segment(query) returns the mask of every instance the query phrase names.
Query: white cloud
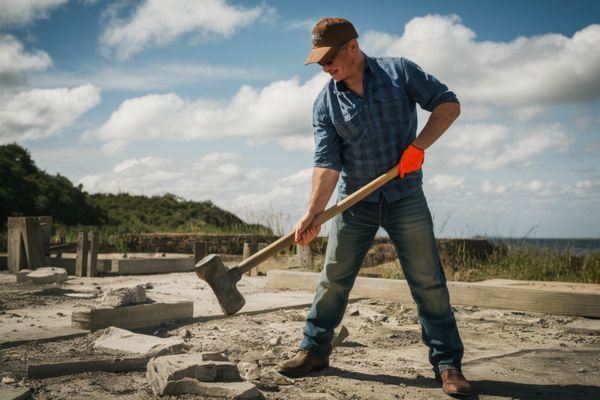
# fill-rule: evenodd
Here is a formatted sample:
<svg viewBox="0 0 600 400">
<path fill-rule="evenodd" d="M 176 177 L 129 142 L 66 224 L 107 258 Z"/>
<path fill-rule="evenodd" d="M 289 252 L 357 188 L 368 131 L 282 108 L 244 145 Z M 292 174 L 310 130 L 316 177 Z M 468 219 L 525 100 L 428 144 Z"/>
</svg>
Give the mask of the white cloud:
<svg viewBox="0 0 600 400">
<path fill-rule="evenodd" d="M 536 105 L 531 106 L 516 108 L 512 111 L 512 115 L 514 119 L 515 119 L 519 122 L 526 122 L 531 120 L 546 111 L 546 108 Z"/>
<path fill-rule="evenodd" d="M 307 19 L 305 20 L 298 20 L 292 21 L 287 24 L 286 30 L 297 30 L 295 29 L 311 32 L 313 28 L 318 20 L 316 19 Z"/>
<path fill-rule="evenodd" d="M 0 93 L 0 124 L 1 128 L 0 143 L 19 142 L 50 137 L 58 133 L 71 124 L 81 115 L 98 104 L 100 99 L 100 93 L 97 88 L 89 84 L 71 88 L 31 89 L 24 89 L 22 85 L 26 82 L 27 72 L 34 70 L 43 70 L 51 66 L 51 60 L 47 53 L 37 50 L 26 52 L 23 45 L 12 35 L 0 35 L 0 81 L 3 89 Z M 22 4 L 33 4 L 28 1 Z"/>
<path fill-rule="evenodd" d="M 534 127 L 513 127 L 497 124 L 459 124 L 450 128 L 448 132 L 431 148 L 429 160 L 436 170 L 450 167 L 471 167 L 478 170 L 489 171 L 505 167 L 526 165 L 550 150 L 560 150 L 566 148 L 574 141 L 563 129 L 561 125 L 542 125 Z"/>
<path fill-rule="evenodd" d="M 475 32 L 461 23 L 459 16 L 428 15 L 424 17 L 413 18 L 406 26 L 402 36 L 370 31 L 363 34 L 362 43 L 368 54 L 402 56 L 413 60 L 445 82 L 457 93 L 460 99 L 483 104 L 509 106 L 533 105 L 574 102 L 600 98 L 600 24 L 593 24 L 577 32 L 571 38 L 558 34 L 547 34 L 531 37 L 519 37 L 510 42 L 477 41 Z"/>
<path fill-rule="evenodd" d="M 292 151 L 305 151 L 314 152 L 314 137 L 311 135 L 292 135 L 292 136 L 281 138 L 278 142 L 285 150 Z"/>
<path fill-rule="evenodd" d="M 2 94 L 0 112 L 0 124 L 2 128 L 2 135 L 0 139 L 0 143 L 16 142 L 46 138 L 58 133 L 71 124 L 81 115 L 98 104 L 100 97 L 99 90 L 90 84 L 74 88 L 34 89 L 7 96 Z"/>
<path fill-rule="evenodd" d="M 114 50 L 118 58 L 127 58 L 150 47 L 163 46 L 173 41 L 184 34 L 197 33 L 207 38 L 221 38 L 231 36 L 238 30 L 249 25 L 255 21 L 262 15 L 270 11 L 263 6 L 251 8 L 243 8 L 230 5 L 224 0 L 204 0 L 200 2 L 192 0 L 172 0 L 167 2 L 159 0 L 145 0 L 137 8 L 132 16 L 126 20 L 121 19 L 116 15 L 120 11 L 113 8 L 109 23 L 101 37 L 101 44 L 110 50 Z"/>
<path fill-rule="evenodd" d="M 166 90 L 170 88 L 216 80 L 241 79 L 247 81 L 255 79 L 268 79 L 272 73 L 264 70 L 255 70 L 219 65 L 213 65 L 202 63 L 149 63 L 141 70 L 135 67 L 109 65 L 98 63 L 87 65 L 78 65 L 78 70 L 74 72 L 64 71 L 52 71 L 45 73 L 39 73 L 30 78 L 31 84 L 40 87 L 51 87 L 59 85 L 65 85 L 74 86 L 79 85 L 83 82 L 90 82 L 103 90 L 124 90 L 148 92 L 154 90 Z"/>
<path fill-rule="evenodd" d="M 159 195 L 166 193 L 173 193 L 184 198 L 197 201 L 210 200 L 221 207 L 232 211 L 249 221 L 273 224 L 281 224 L 283 219 L 287 220 L 281 230 L 288 230 L 304 210 L 310 190 L 312 168 L 298 171 L 287 176 L 276 170 L 262 170 L 244 168 L 239 153 L 209 153 L 193 161 L 148 157 L 127 159 L 122 161 L 105 173 L 87 175 L 79 179 L 85 190 L 92 193 L 101 192 L 110 193 L 127 192 L 132 194 Z M 272 219 L 277 214 L 281 220 L 277 221 L 266 221 L 267 217 Z"/>
<path fill-rule="evenodd" d="M 30 24 L 33 20 L 46 18 L 51 10 L 65 4 L 68 0 L 0 0 L 0 26 L 24 26 Z"/>
<path fill-rule="evenodd" d="M 308 145 L 299 138 L 306 136 L 312 138 L 311 114 L 313 101 L 326 79 L 325 74 L 320 74 L 303 84 L 296 79 L 274 82 L 259 90 L 244 85 L 231 100 L 225 103 L 203 100 L 189 101 L 174 94 L 150 95 L 129 99 L 123 102 L 118 108 L 100 128 L 86 133 L 85 138 L 91 138 L 106 142 L 103 149 L 108 153 L 114 153 L 124 149 L 128 142 L 133 140 L 156 139 L 182 140 L 205 139 L 216 139 L 228 136 L 241 136 L 253 139 L 282 140 L 289 137 L 291 142 L 284 141 L 284 145 L 292 143 Z"/>
<path fill-rule="evenodd" d="M 34 50 L 30 52 L 26 52 L 22 44 L 13 35 L 0 35 L 0 83 L 5 88 L 22 84 L 26 81 L 26 72 L 33 70 L 43 70 L 49 67 L 52 62 L 47 53 L 39 50 Z"/>
<path fill-rule="evenodd" d="M 482 182 L 481 187 L 481 191 L 482 189 L 483 193 L 490 194 L 498 194 L 505 193 L 507 190 L 507 186 L 505 185 L 494 183 L 491 180 L 487 179 Z"/>
<path fill-rule="evenodd" d="M 440 191 L 449 190 L 455 190 L 461 187 L 465 181 L 465 177 L 460 177 L 444 174 L 437 174 L 427 180 L 427 183 L 432 186 L 434 190 Z"/>
</svg>

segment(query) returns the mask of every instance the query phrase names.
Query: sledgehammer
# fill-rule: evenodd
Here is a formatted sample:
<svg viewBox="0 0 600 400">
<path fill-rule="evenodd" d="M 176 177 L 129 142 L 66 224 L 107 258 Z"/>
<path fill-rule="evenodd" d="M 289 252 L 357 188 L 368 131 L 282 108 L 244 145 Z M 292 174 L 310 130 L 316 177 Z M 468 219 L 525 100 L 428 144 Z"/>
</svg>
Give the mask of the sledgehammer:
<svg viewBox="0 0 600 400">
<path fill-rule="evenodd" d="M 215 294 L 223 312 L 228 315 L 234 314 L 244 306 L 245 300 L 236 285 L 242 275 L 288 246 L 294 243 L 295 232 L 292 231 L 258 252 L 243 261 L 235 267 L 227 268 L 216 254 L 210 254 L 198 262 L 195 266 L 195 271 L 198 276 L 209 284 Z M 313 221 L 312 225 L 321 225 L 336 215 L 349 208 L 394 178 L 398 175 L 398 168 L 394 167 L 385 173 L 331 207 L 318 214 Z"/>
</svg>

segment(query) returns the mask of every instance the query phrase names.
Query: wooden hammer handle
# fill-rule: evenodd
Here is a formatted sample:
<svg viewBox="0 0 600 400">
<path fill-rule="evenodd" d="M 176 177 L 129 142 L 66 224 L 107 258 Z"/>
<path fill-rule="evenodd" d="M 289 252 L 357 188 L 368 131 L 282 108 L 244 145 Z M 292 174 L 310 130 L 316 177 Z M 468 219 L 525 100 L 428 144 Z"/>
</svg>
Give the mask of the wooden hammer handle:
<svg viewBox="0 0 600 400">
<path fill-rule="evenodd" d="M 380 176 L 334 205 L 315 216 L 312 225 L 320 225 L 354 205 L 397 176 L 398 172 L 397 166 L 395 166 L 384 174 Z M 280 251 L 294 243 L 295 235 L 295 231 L 292 231 L 258 252 L 244 260 L 238 266 L 241 274 L 245 273 L 266 260 Z"/>
</svg>

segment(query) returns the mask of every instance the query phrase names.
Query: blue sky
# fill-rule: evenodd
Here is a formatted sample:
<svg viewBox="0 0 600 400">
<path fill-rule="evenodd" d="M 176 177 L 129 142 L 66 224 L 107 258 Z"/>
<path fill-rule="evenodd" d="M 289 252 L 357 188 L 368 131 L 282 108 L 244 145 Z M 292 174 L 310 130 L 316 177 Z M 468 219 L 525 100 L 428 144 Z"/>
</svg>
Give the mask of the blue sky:
<svg viewBox="0 0 600 400">
<path fill-rule="evenodd" d="M 279 231 L 288 231 L 304 211 L 310 188 L 313 143 L 311 125 L 312 102 L 328 78 L 317 66 L 302 65 L 310 47 L 310 29 L 324 15 L 350 18 L 359 32 L 360 47 L 370 56 L 401 56 L 409 58 L 450 86 L 462 102 L 462 116 L 426 154 L 424 185 L 439 237 L 499 236 L 510 237 L 600 237 L 600 36 L 600 1 L 507 1 L 491 3 L 473 0 L 453 1 L 321 1 L 145 0 L 141 1 L 47 0 L 0 0 L 0 143 L 16 142 L 28 149 L 39 167 L 51 173 L 61 173 L 90 192 L 124 192 L 153 195 L 169 192 L 193 200 L 209 200 L 249 221 L 269 224 Z M 422 125 L 428 113 L 420 112 Z"/>
</svg>

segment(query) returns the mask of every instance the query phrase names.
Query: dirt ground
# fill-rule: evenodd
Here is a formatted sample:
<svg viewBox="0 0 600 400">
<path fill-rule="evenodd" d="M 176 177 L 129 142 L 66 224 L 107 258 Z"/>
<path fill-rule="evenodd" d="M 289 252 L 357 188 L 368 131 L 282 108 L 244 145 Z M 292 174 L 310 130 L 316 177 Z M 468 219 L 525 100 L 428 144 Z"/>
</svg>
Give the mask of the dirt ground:
<svg viewBox="0 0 600 400">
<path fill-rule="evenodd" d="M 187 342 L 189 352 L 223 352 L 231 361 L 258 364 L 261 377 L 253 381 L 268 400 L 341 400 L 446 399 L 429 367 L 414 305 L 378 300 L 355 300 L 350 303 L 342 323 L 350 335 L 333 350 L 330 368 L 301 379 L 286 379 L 275 373 L 275 366 L 280 360 L 293 355 L 300 340 L 311 293 L 270 293 L 264 286 L 265 277 L 245 277 L 240 283 L 244 291 L 255 296 L 247 299 L 250 304 L 253 298 L 285 296 L 295 299 L 296 307 L 259 311 L 222 318 L 211 294 L 193 275 L 180 273 L 127 278 L 76 278 L 63 285 L 33 286 L 14 282 L 7 273 L 0 276 L 0 337 L 30 332 L 33 339 L 39 330 L 69 325 L 70 313 L 75 307 L 96 305 L 99 296 L 107 287 L 142 282 L 149 283 L 148 297 L 163 295 L 170 291 L 179 297 L 190 298 L 207 309 L 214 308 L 215 312 L 186 325 L 170 323 L 141 332 L 163 337 L 180 336 Z M 600 399 L 600 319 L 521 312 L 465 306 L 456 308 L 455 313 L 465 346 L 464 373 L 472 383 L 475 394 L 470 399 Z M 41 379 L 26 378 L 26 363 L 35 362 L 114 357 L 115 353 L 105 352 L 92 348 L 97 332 L 69 338 L 19 342 L 7 340 L 0 344 L 0 375 L 3 387 L 30 388 L 35 399 L 155 399 L 146 380 L 145 372 L 111 373 L 97 372 Z M 202 396 L 185 395 L 177 399 L 206 399 Z"/>
</svg>

